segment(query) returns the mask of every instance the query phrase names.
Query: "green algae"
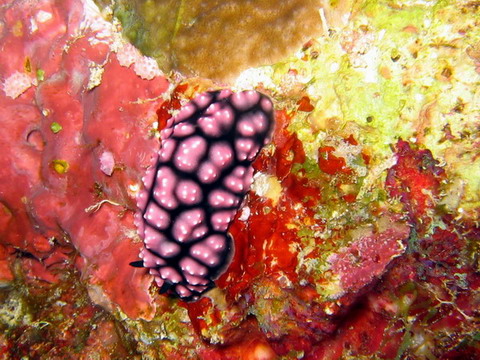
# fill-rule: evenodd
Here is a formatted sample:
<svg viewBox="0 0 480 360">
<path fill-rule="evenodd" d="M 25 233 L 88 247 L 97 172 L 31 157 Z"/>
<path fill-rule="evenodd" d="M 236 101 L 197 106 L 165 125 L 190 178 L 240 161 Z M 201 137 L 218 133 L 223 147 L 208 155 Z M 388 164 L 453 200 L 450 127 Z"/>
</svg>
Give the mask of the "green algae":
<svg viewBox="0 0 480 360">
<path fill-rule="evenodd" d="M 116 326 L 115 332 L 120 338 L 115 345 L 102 343 L 100 349 L 92 345 L 92 335 L 98 327 L 107 322 L 114 322 L 112 316 L 99 307 L 92 304 L 86 289 L 79 280 L 79 273 L 68 264 L 59 273 L 58 282 L 52 283 L 38 279 L 23 268 L 21 261 L 17 259 L 13 264 L 15 279 L 8 288 L 0 288 L 0 326 L 3 355 L 10 359 L 30 358 L 41 359 L 50 359 L 53 352 L 57 358 L 65 358 L 78 357 L 88 349 L 88 356 L 94 358 L 108 352 L 114 358 L 120 353 L 136 356 L 132 340 L 120 325 Z M 22 254 L 21 259 L 30 259 L 29 254 Z M 60 269 L 49 269 L 54 272 Z"/>
<path fill-rule="evenodd" d="M 63 128 L 58 122 L 52 122 L 50 126 L 51 131 L 55 134 L 59 133 Z"/>
<path fill-rule="evenodd" d="M 52 160 L 51 165 L 55 172 L 56 172 L 61 175 L 65 174 L 69 169 L 69 164 L 67 161 L 60 159 L 54 159 L 56 160 Z"/>
<path fill-rule="evenodd" d="M 450 178 L 456 178 L 455 182 L 445 184 L 445 192 L 461 194 L 458 198 L 451 195 L 445 199 L 445 210 L 454 214 L 457 209 L 472 216 L 480 203 L 480 160 L 473 148 L 478 136 L 476 115 L 480 109 L 478 86 L 480 82 L 475 65 L 475 50 L 480 42 L 480 14 L 466 2 L 461 4 L 449 1 L 412 2 L 402 1 L 365 1 L 349 25 L 340 31 L 332 31 L 329 37 L 320 38 L 300 56 L 275 66 L 273 91 L 283 91 L 285 75 L 288 71 L 295 70 L 315 108 L 310 115 L 296 114 L 289 127 L 303 143 L 308 162 L 313 163 L 317 160 L 317 150 L 331 134 L 347 137 L 352 134 L 372 157 L 360 193 L 360 198 L 383 185 L 387 168 L 394 163 L 392 147 L 400 138 L 428 147 L 435 158 L 445 165 Z M 315 56 L 305 62 L 304 57 L 313 53 Z M 310 167 L 313 177 L 318 175 L 314 167 Z M 313 133 L 310 124 L 319 131 Z M 449 139 L 446 129 L 452 134 Z"/>
<path fill-rule="evenodd" d="M 167 359 L 174 354 L 187 358 L 195 358 L 197 347 L 196 343 L 197 339 L 192 327 L 186 325 L 190 323 L 187 310 L 183 307 L 175 299 L 162 298 L 158 303 L 157 311 L 153 319 L 149 320 L 138 319 L 134 320 L 130 319 L 123 315 L 125 325 L 131 334 L 136 339 L 138 346 L 138 351 L 142 353 L 142 358 L 163 359 Z"/>
</svg>

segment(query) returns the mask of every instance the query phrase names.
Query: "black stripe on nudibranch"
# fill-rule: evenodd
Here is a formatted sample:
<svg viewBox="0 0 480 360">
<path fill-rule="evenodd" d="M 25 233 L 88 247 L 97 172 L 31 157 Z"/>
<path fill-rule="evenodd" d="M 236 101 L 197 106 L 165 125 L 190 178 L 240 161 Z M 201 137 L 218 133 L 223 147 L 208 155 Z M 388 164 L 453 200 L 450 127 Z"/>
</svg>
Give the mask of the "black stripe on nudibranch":
<svg viewBox="0 0 480 360">
<path fill-rule="evenodd" d="M 226 269 L 232 256 L 233 244 L 228 228 L 252 183 L 253 173 L 252 163 L 261 149 L 269 140 L 273 125 L 273 105 L 267 96 L 255 91 L 246 91 L 235 93 L 228 90 L 202 93 L 184 106 L 176 116 L 171 118 L 161 133 L 161 147 L 157 155 L 156 163 L 150 168 L 142 179 L 145 187 L 137 196 L 139 210 L 135 217 L 135 222 L 145 246 L 140 255 L 142 260 L 130 264 L 137 267 L 144 266 L 154 276 L 161 293 L 177 296 L 186 301 L 196 300 L 205 292 L 214 286 L 214 280 Z"/>
</svg>

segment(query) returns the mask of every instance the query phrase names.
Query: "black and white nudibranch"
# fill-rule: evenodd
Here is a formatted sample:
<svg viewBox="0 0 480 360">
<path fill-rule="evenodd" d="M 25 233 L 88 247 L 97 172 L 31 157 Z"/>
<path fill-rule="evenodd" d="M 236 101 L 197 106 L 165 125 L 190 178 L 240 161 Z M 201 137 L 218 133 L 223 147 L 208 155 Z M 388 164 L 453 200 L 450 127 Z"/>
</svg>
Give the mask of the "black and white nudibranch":
<svg viewBox="0 0 480 360">
<path fill-rule="evenodd" d="M 197 300 L 203 293 L 214 287 L 214 280 L 223 273 L 232 258 L 233 244 L 228 228 L 252 183 L 253 175 L 252 163 L 264 145 L 270 140 L 273 124 L 273 105 L 268 97 L 256 91 L 246 91 L 235 93 L 229 90 L 202 93 L 184 106 L 177 115 L 169 119 L 166 127 L 160 132 L 161 146 L 154 166 L 148 169 L 142 180 L 145 187 L 137 196 L 138 211 L 134 219 L 140 236 L 145 242 L 140 255 L 141 261 L 133 262 L 133 266 L 148 268 L 162 292 L 189 301 Z"/>
</svg>

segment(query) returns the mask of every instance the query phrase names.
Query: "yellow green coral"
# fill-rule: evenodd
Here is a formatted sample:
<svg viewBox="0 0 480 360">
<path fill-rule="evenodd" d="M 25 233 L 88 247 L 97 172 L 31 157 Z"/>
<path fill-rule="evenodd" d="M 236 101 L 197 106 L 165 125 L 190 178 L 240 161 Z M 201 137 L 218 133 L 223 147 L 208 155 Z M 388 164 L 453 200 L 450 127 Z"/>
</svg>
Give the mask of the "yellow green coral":
<svg viewBox="0 0 480 360">
<path fill-rule="evenodd" d="M 391 147 L 400 138 L 417 143 L 431 150 L 434 157 L 444 165 L 451 183 L 445 185 L 445 203 L 448 211 L 458 213 L 460 217 L 477 218 L 480 201 L 480 159 L 478 147 L 478 129 L 480 125 L 479 58 L 474 55 L 480 41 L 480 14 L 469 1 L 364 1 L 347 25 L 342 28 L 331 27 L 330 36 L 322 36 L 300 55 L 293 57 L 289 61 L 274 66 L 273 82 L 266 87 L 275 93 L 294 95 L 296 91 L 306 91 L 315 107 L 311 114 L 296 114 L 290 127 L 302 141 L 306 154 L 312 161 L 316 161 L 316 150 L 331 136 L 347 137 L 352 133 L 371 156 L 368 174 L 359 195 L 367 194 L 373 189 L 382 186 L 386 169 L 392 166 L 395 161 Z M 293 68 L 296 74 L 294 80 L 286 81 Z M 293 106 L 288 97 L 282 106 Z M 294 88 L 302 84 L 300 90 Z"/>
</svg>

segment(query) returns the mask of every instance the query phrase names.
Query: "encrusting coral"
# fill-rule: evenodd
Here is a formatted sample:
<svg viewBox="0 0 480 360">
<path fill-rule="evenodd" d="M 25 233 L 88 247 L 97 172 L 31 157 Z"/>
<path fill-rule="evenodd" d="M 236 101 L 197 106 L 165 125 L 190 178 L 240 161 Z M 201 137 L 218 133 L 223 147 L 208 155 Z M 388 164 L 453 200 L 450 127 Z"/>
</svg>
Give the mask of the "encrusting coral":
<svg viewBox="0 0 480 360">
<path fill-rule="evenodd" d="M 167 1 L 139 0 L 133 1 L 119 0 L 113 4 L 113 13 L 122 23 L 125 35 L 147 55 L 157 58 L 162 69 L 167 70 L 173 67 L 187 74 L 220 80 L 228 80 L 249 67 L 274 63 L 301 47 L 308 40 L 322 33 L 322 17 L 320 11 L 323 2 L 319 0 L 285 0 L 281 1 L 261 0 L 236 0 L 222 1 L 218 0 L 200 1 Z"/>
</svg>

